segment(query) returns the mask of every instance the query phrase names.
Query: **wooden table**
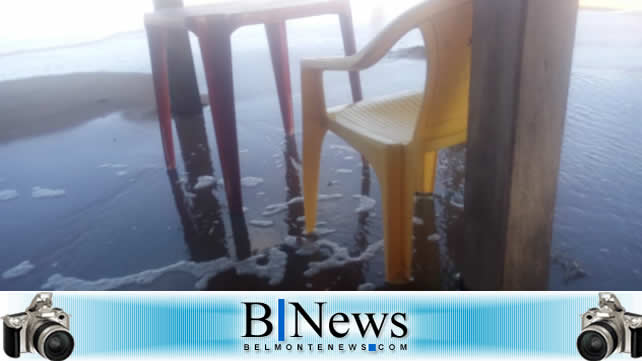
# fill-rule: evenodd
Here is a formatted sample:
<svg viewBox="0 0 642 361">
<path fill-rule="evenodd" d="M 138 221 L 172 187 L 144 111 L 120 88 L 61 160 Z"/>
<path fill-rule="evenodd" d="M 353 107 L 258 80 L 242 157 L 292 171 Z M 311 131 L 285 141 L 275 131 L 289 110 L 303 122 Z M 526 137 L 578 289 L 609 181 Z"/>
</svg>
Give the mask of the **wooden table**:
<svg viewBox="0 0 642 361">
<path fill-rule="evenodd" d="M 236 125 L 235 105 L 232 68 L 231 35 L 239 27 L 257 24 L 265 25 L 277 87 L 285 134 L 292 136 L 294 132 L 291 86 L 285 21 L 290 19 L 329 14 L 338 14 L 346 55 L 355 54 L 356 46 L 349 0 L 229 0 L 208 5 L 174 9 L 163 9 L 145 16 L 159 120 L 167 169 L 175 169 L 175 158 L 173 144 L 167 56 L 168 46 L 168 32 L 175 28 L 193 32 L 199 39 L 209 94 L 210 105 L 228 204 L 231 214 L 242 214 L 242 196 Z M 351 72 L 350 77 L 353 100 L 358 101 L 363 99 L 358 72 Z"/>
</svg>

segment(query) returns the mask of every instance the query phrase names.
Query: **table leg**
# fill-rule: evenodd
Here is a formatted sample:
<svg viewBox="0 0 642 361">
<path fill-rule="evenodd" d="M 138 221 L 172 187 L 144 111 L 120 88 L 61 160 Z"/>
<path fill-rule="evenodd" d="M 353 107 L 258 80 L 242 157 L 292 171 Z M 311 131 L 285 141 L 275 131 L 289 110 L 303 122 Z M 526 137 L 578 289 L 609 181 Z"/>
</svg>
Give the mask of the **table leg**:
<svg viewBox="0 0 642 361">
<path fill-rule="evenodd" d="M 175 115 L 198 115 L 202 113 L 202 104 L 198 87 L 195 69 L 188 31 L 185 29 L 168 29 L 168 61 L 170 84 L 170 93 L 172 110 Z M 175 9 L 184 7 L 184 0 L 153 0 L 154 9 L 157 11 L 164 9 Z M 184 121 L 190 121 L 184 119 L 175 119 L 175 123 L 178 129 Z"/>
<path fill-rule="evenodd" d="M 223 24 L 210 24 L 203 22 L 197 25 L 196 32 L 199 38 L 209 93 L 210 104 L 224 183 L 229 210 L 232 215 L 242 214 L 242 196 L 236 122 L 231 47 L 231 31 Z"/>
<path fill-rule="evenodd" d="M 287 35 L 285 22 L 265 24 L 266 31 L 270 50 L 279 99 L 284 128 L 286 135 L 290 136 L 294 134 L 294 124 L 293 113 L 292 94 L 288 53 Z"/>
<path fill-rule="evenodd" d="M 343 39 L 345 55 L 349 56 L 356 53 L 356 42 L 355 37 L 352 17 L 350 13 L 345 14 L 340 14 L 339 17 L 340 25 Z M 353 101 L 356 102 L 363 100 L 362 90 L 359 72 L 357 71 L 353 71 L 349 73 Z"/>
<path fill-rule="evenodd" d="M 356 42 L 352 17 L 351 12 L 339 14 L 339 19 L 343 40 L 345 55 L 350 56 L 356 53 Z M 353 71 L 349 73 L 349 76 L 352 93 L 353 102 L 357 102 L 363 100 L 362 88 L 361 86 L 360 75 L 358 71 Z M 369 171 L 369 164 L 366 158 L 362 154 L 362 162 L 364 169 L 364 173 Z"/>
<path fill-rule="evenodd" d="M 155 95 L 163 148 L 167 168 L 171 170 L 176 169 L 172 132 L 172 125 L 171 108 L 169 86 L 168 61 L 167 48 L 168 34 L 166 29 L 150 26 L 146 28 L 152 68 Z"/>
</svg>

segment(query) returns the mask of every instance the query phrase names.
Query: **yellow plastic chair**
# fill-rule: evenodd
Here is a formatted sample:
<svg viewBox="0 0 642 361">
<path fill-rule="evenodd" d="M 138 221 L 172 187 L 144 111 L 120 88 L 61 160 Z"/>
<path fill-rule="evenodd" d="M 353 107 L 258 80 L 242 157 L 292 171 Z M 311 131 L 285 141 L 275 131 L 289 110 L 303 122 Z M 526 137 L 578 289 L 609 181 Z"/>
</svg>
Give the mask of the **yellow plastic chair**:
<svg viewBox="0 0 642 361">
<path fill-rule="evenodd" d="M 473 5 L 473 0 L 433 0 L 424 2 L 407 11 L 384 29 L 370 44 L 354 56 L 303 60 L 302 65 L 303 142 L 303 177 L 306 232 L 313 232 L 316 224 L 319 175 L 322 141 L 327 130 L 331 130 L 363 154 L 371 164 L 380 182 L 384 223 L 385 261 L 386 280 L 391 283 L 403 283 L 411 280 L 412 266 L 412 224 L 415 192 L 433 193 L 437 154 L 440 149 L 465 142 L 468 112 Z M 368 100 L 327 110 L 324 97 L 323 71 L 348 71 L 363 70 L 377 63 L 401 37 L 413 29 L 421 30 L 426 48 L 427 76 L 424 91 Z"/>
</svg>

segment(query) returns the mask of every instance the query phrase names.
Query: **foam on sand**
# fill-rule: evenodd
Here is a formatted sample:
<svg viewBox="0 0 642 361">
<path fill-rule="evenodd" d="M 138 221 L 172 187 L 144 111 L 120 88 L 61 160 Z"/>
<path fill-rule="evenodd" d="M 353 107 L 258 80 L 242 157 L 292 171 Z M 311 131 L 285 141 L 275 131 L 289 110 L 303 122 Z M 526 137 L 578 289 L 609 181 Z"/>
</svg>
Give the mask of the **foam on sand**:
<svg viewBox="0 0 642 361">
<path fill-rule="evenodd" d="M 311 277 L 316 275 L 327 269 L 334 269 L 344 267 L 349 264 L 356 263 L 360 263 L 372 259 L 380 249 L 383 249 L 384 240 L 382 240 L 368 246 L 359 256 L 353 257 L 349 255 L 348 249 L 328 240 L 321 240 L 315 243 L 320 248 L 324 247 L 330 249 L 330 255 L 325 260 L 314 262 L 310 262 L 308 268 L 304 273 L 304 276 Z"/>
<path fill-rule="evenodd" d="M 262 216 L 270 216 L 287 211 L 288 209 L 288 205 L 291 205 L 303 202 L 303 197 L 302 196 L 298 197 L 295 197 L 284 203 L 279 203 L 271 204 L 266 206 Z M 318 201 L 326 201 L 338 199 L 342 198 L 344 194 L 337 193 L 333 194 L 318 194 Z"/>
<path fill-rule="evenodd" d="M 50 276 L 46 283 L 41 287 L 42 289 L 63 290 L 81 290 L 85 291 L 108 290 L 119 288 L 128 285 L 145 285 L 150 283 L 169 272 L 182 272 L 190 274 L 199 279 L 208 278 L 231 268 L 233 263 L 227 258 L 221 258 L 211 261 L 199 263 L 188 261 L 181 261 L 174 264 L 159 268 L 144 271 L 134 274 L 113 278 L 105 278 L 93 281 L 80 279 L 73 277 L 67 277 L 57 274 Z"/>
<path fill-rule="evenodd" d="M 317 235 L 322 237 L 336 232 L 336 229 L 329 228 L 325 227 L 320 227 L 320 226 L 317 222 L 317 226 L 314 230 L 314 233 Z"/>
<path fill-rule="evenodd" d="M 291 164 L 300 174 L 302 171 L 302 167 L 300 163 L 295 159 L 293 157 L 289 157 Z"/>
<path fill-rule="evenodd" d="M 449 204 L 457 208 L 463 209 L 464 207 L 463 201 L 460 199 L 455 199 L 454 197 L 450 200 Z"/>
<path fill-rule="evenodd" d="M 265 179 L 258 177 L 243 177 L 241 180 L 241 184 L 246 187 L 255 187 L 263 183 Z"/>
<path fill-rule="evenodd" d="M 241 182 L 242 186 L 248 187 L 252 188 L 264 183 L 264 179 L 259 177 L 253 177 L 250 176 L 246 177 L 242 177 Z M 224 181 L 222 178 L 218 180 L 218 184 L 222 186 L 223 184 L 224 186 Z"/>
<path fill-rule="evenodd" d="M 270 227 L 274 225 L 274 222 L 269 220 L 252 220 L 248 223 L 251 225 L 257 227 L 264 227 L 262 228 Z"/>
<path fill-rule="evenodd" d="M 109 163 L 105 163 L 100 165 L 99 164 L 98 168 L 104 168 L 121 169 L 126 168 L 129 166 L 125 164 Z"/>
<path fill-rule="evenodd" d="M 369 212 L 370 211 L 374 209 L 376 205 L 376 200 L 374 200 L 374 199 L 364 195 L 357 194 L 352 196 L 354 197 L 352 198 L 359 199 L 359 204 L 357 208 L 355 209 L 355 213 Z"/>
<path fill-rule="evenodd" d="M 359 285 L 357 289 L 359 291 L 373 291 L 377 288 L 376 287 L 373 283 L 364 283 L 360 285 Z"/>
<path fill-rule="evenodd" d="M 38 199 L 41 198 L 52 198 L 61 197 L 65 195 L 65 190 L 61 189 L 51 189 L 45 188 L 38 186 L 34 186 L 32 189 L 32 198 Z"/>
<path fill-rule="evenodd" d="M 238 275 L 254 275 L 263 278 L 268 278 L 268 283 L 271 285 L 278 285 L 283 279 L 285 274 L 287 262 L 287 254 L 279 249 L 277 248 L 271 248 L 267 255 L 257 255 L 249 258 L 238 263 L 235 268 Z M 268 262 L 264 264 L 260 264 L 258 263 L 268 256 Z"/>
<path fill-rule="evenodd" d="M 241 261 L 234 261 L 226 257 L 206 262 L 180 261 L 174 264 L 133 274 L 120 277 L 99 279 L 94 281 L 65 276 L 58 274 L 51 275 L 46 283 L 42 285 L 41 289 L 62 290 L 78 290 L 89 291 L 118 289 L 128 285 L 148 285 L 162 276 L 170 272 L 180 272 L 190 274 L 196 278 L 195 289 L 202 289 L 206 287 L 209 280 L 219 274 L 234 269 L 238 275 L 253 275 L 263 278 L 268 278 L 269 285 L 275 285 L 281 282 L 284 278 L 288 255 L 277 248 L 272 248 L 265 254 L 256 255 Z"/>
<path fill-rule="evenodd" d="M 286 203 L 274 203 L 276 204 L 271 204 L 266 206 L 264 212 L 262 212 L 262 216 L 270 216 L 284 212 L 288 210 L 288 204 Z"/>
<path fill-rule="evenodd" d="M 11 189 L 6 189 L 8 190 L 0 190 L 0 201 L 6 201 L 14 199 L 19 197 L 19 193 L 15 190 Z"/>
<path fill-rule="evenodd" d="M 194 187 L 193 189 L 195 190 L 199 190 L 208 188 L 213 187 L 216 182 L 215 178 L 213 176 L 207 175 L 203 175 L 205 176 L 200 176 L 197 178 L 197 182 Z"/>
<path fill-rule="evenodd" d="M 28 259 L 15 266 L 5 271 L 2 275 L 2 279 L 10 279 L 19 277 L 25 275 L 35 268 L 35 267 Z"/>
<path fill-rule="evenodd" d="M 436 233 L 434 233 L 427 237 L 427 239 L 430 241 L 437 241 L 441 240 L 441 238 L 440 234 Z"/>
</svg>

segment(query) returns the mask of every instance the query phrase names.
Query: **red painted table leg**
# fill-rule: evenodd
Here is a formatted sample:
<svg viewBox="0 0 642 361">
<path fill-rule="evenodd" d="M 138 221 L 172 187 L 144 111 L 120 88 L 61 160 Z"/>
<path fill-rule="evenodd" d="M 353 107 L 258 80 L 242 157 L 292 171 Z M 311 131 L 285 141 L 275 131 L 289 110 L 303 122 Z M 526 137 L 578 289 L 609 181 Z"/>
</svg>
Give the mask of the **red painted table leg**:
<svg viewBox="0 0 642 361">
<path fill-rule="evenodd" d="M 221 164 L 226 194 L 231 215 L 242 214 L 242 196 L 236 123 L 231 46 L 231 31 L 223 24 L 209 24 L 203 21 L 196 24 L 196 33 L 199 38 L 209 93 L 210 104 L 219 156 Z"/>
<path fill-rule="evenodd" d="M 154 27 L 147 27 L 147 33 L 154 84 L 155 95 L 160 127 L 165 159 L 167 168 L 171 170 L 175 169 L 175 157 L 172 134 L 172 123 L 170 99 L 169 86 L 169 79 L 167 55 L 167 46 L 168 34 L 166 29 Z"/>
<path fill-rule="evenodd" d="M 266 31 L 271 55 L 273 68 L 277 87 L 284 128 L 287 135 L 294 135 L 294 125 L 292 95 L 288 50 L 286 26 L 285 22 L 274 23 L 265 24 Z"/>
</svg>

